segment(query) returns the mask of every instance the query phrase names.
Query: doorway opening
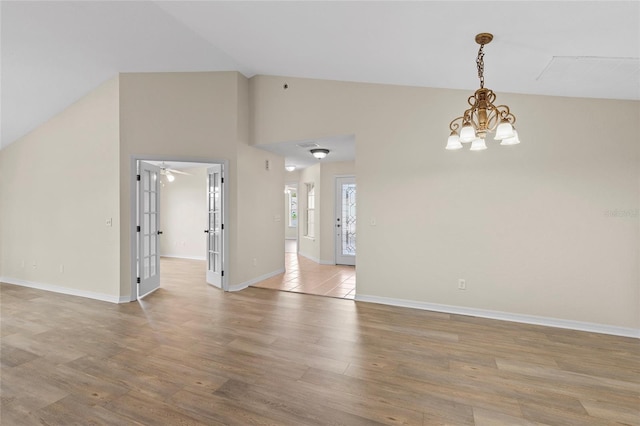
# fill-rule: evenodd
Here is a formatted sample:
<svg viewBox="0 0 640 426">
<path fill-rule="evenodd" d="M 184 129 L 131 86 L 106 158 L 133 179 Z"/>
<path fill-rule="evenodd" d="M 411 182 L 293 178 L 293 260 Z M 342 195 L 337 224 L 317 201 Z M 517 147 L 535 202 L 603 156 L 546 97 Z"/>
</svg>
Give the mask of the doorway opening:
<svg viewBox="0 0 640 426">
<path fill-rule="evenodd" d="M 227 165 L 226 160 L 184 160 L 132 158 L 131 206 L 131 301 L 138 300 L 161 288 L 162 265 L 170 263 L 175 272 L 175 265 L 192 270 L 202 268 L 203 282 L 225 290 L 228 286 L 224 271 L 229 263 L 227 257 L 228 237 L 224 231 L 228 195 L 225 190 L 224 171 Z"/>
<path fill-rule="evenodd" d="M 299 216 L 298 207 L 298 183 L 296 182 L 285 184 L 284 192 L 285 194 L 285 215 L 286 219 L 284 224 L 285 244 L 285 257 L 287 253 L 298 253 L 298 220 Z"/>
<path fill-rule="evenodd" d="M 301 185 L 302 191 L 296 191 L 295 209 L 292 206 L 293 184 L 286 184 L 285 189 L 285 216 L 287 220 L 285 224 L 285 272 L 253 285 L 255 287 L 347 299 L 355 299 L 356 273 L 355 267 L 356 249 L 356 188 L 354 176 L 335 176 L 335 182 L 324 202 L 334 204 L 335 217 L 321 223 L 318 234 L 325 237 L 329 254 L 333 252 L 335 257 L 331 260 L 312 259 L 299 252 L 297 244 L 300 238 L 309 238 L 299 236 L 309 227 L 297 223 L 297 219 L 307 220 L 304 210 L 298 211 L 298 203 L 308 208 L 310 202 L 306 193 L 310 185 Z M 296 237 L 287 227 L 292 218 L 296 218 Z M 323 199 L 317 200 L 314 193 L 313 199 L 314 207 L 320 207 Z M 330 229 L 322 230 L 322 223 Z"/>
</svg>

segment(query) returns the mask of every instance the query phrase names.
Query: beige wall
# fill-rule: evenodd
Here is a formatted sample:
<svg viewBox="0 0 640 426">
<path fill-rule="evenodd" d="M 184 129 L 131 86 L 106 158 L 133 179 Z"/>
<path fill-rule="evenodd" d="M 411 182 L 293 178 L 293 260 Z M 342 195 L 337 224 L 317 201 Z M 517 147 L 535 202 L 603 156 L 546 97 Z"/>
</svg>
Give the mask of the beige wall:
<svg viewBox="0 0 640 426">
<path fill-rule="evenodd" d="M 237 145 L 238 159 L 238 186 L 237 247 L 233 252 L 235 263 L 235 284 L 246 283 L 284 270 L 284 250 L 283 246 L 284 232 L 282 225 L 284 218 L 284 158 L 256 148 L 249 145 L 250 105 L 248 80 L 240 76 L 238 84 L 238 141 Z M 267 160 L 269 164 L 269 170 L 265 169 Z"/>
<path fill-rule="evenodd" d="M 228 160 L 228 168 L 225 173 L 228 195 L 228 216 L 224 223 L 229 237 L 228 259 L 230 269 L 224 272 L 233 288 L 253 279 L 282 269 L 284 262 L 283 249 L 274 252 L 275 242 L 283 240 L 281 223 L 274 220 L 276 216 L 282 216 L 283 159 L 249 146 L 249 92 L 247 79 L 236 72 L 204 72 L 200 73 L 155 73 L 121 74 L 120 188 L 121 194 L 121 293 L 130 294 L 131 280 L 130 256 L 131 248 L 131 170 L 132 158 L 166 159 L 192 161 Z M 264 169 L 264 159 L 270 159 L 272 166 L 268 174 Z M 264 200 L 266 194 L 274 193 L 275 187 L 280 197 Z M 250 268 L 254 258 L 256 265 Z"/>
<path fill-rule="evenodd" d="M 486 152 L 444 151 L 450 119 L 460 115 L 471 92 L 260 76 L 252 78 L 253 116 L 253 143 L 262 144 L 351 133 L 356 134 L 358 203 L 358 226 L 357 290 L 358 294 L 562 319 L 638 329 L 640 325 L 639 254 L 639 222 L 636 216 L 615 217 L 608 213 L 618 210 L 639 211 L 639 188 L 639 102 L 533 96 L 499 93 L 497 102 L 508 104 L 518 118 L 518 128 L 523 144 L 505 148 L 490 140 Z M 467 291 L 457 290 L 457 278 L 467 279 Z M 281 90 L 285 79 L 290 89 Z"/>
<path fill-rule="evenodd" d="M 238 74 L 234 72 L 218 73 L 140 73 L 120 75 L 120 210 L 121 224 L 120 228 L 121 242 L 121 293 L 125 295 L 131 293 L 131 237 L 132 233 L 131 206 L 132 158 L 137 158 L 197 161 L 229 160 L 229 169 L 225 173 L 229 180 L 230 204 L 229 208 L 230 218 L 236 217 L 237 157 L 236 149 L 237 133 L 237 88 Z M 236 233 L 237 223 L 232 220 L 224 225 L 231 236 Z M 231 256 L 235 247 L 232 241 Z"/>
<path fill-rule="evenodd" d="M 259 76 L 249 82 L 237 72 L 207 73 L 125 74 L 107 83 L 19 141 L 0 151 L 0 273 L 17 281 L 48 284 L 114 298 L 130 294 L 131 171 L 132 157 L 198 161 L 227 160 L 229 185 L 230 283 L 240 284 L 283 268 L 283 159 L 248 145 L 250 129 L 256 144 L 347 134 L 356 134 L 358 204 L 358 294 L 547 317 L 640 329 L 639 240 L 639 153 L 640 111 L 639 102 L 499 94 L 498 101 L 510 105 L 517 116 L 522 145 L 501 148 L 493 141 L 484 152 L 444 151 L 448 122 L 460 113 L 470 92 L 286 78 L 290 89 L 282 91 L 283 78 Z M 324 257 L 320 243 L 327 238 L 317 229 L 315 242 L 301 238 L 300 250 L 317 259 Z M 320 165 L 301 171 L 300 183 L 315 181 L 319 199 L 323 198 Z M 466 278 L 468 290 L 457 290 L 457 278 Z M 264 170 L 264 160 L 271 160 L 271 171 Z M 114 227 L 105 227 L 106 218 L 112 218 Z M 328 218 L 320 210 L 317 223 Z M 305 190 L 300 188 L 302 210 Z"/>
<path fill-rule="evenodd" d="M 0 270 L 5 281 L 65 290 L 107 300 L 117 301 L 120 293 L 119 281 L 120 251 L 118 181 L 119 170 L 118 155 L 118 98 L 119 84 L 117 78 L 108 81 L 55 117 L 24 137 L 0 151 L 0 227 L 2 254 Z M 107 219 L 112 219 L 112 226 L 106 226 Z"/>
<path fill-rule="evenodd" d="M 262 276 L 282 270 L 284 264 L 282 219 L 283 158 L 249 146 L 249 82 L 237 72 L 204 73 L 151 73 L 121 74 L 21 140 L 0 151 L 2 182 L 0 186 L 0 222 L 1 248 L 0 271 L 7 280 L 70 288 L 72 293 L 116 301 L 128 300 L 131 292 L 131 256 L 133 176 L 135 172 L 135 159 L 159 159 L 201 162 L 227 161 L 228 216 L 225 225 L 229 241 L 229 270 L 225 271 L 231 286 L 239 287 Z M 264 159 L 271 160 L 272 167 L 268 174 L 264 174 Z M 112 218 L 112 227 L 105 227 L 106 218 Z M 267 198 L 272 192 L 280 196 Z M 255 266 L 247 269 L 255 258 Z"/>
<path fill-rule="evenodd" d="M 238 232 L 237 250 L 235 254 L 237 277 L 236 283 L 243 283 L 281 270 L 284 266 L 284 230 L 282 224 L 285 219 L 284 206 L 284 181 L 283 177 L 284 163 L 284 158 L 243 144 L 239 145 L 238 208 L 239 213 L 238 218 L 239 227 Z M 270 170 L 265 170 L 265 160 L 270 161 Z"/>
<path fill-rule="evenodd" d="M 207 167 L 197 167 L 184 170 L 189 175 L 176 174 L 174 182 L 167 182 L 165 177 L 161 177 L 162 184 L 160 195 L 161 206 L 160 211 L 161 229 L 163 233 L 160 239 L 160 252 L 161 256 L 206 260 L 206 235 L 203 231 L 207 228 L 208 216 L 206 207 L 207 193 Z"/>
</svg>

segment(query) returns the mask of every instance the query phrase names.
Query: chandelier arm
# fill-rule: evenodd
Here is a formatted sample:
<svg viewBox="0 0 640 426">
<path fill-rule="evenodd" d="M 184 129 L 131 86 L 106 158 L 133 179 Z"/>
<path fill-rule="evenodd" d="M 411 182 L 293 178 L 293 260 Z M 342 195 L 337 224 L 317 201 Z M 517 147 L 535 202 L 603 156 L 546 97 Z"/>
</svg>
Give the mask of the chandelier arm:
<svg viewBox="0 0 640 426">
<path fill-rule="evenodd" d="M 457 123 L 457 122 L 459 119 L 461 124 L 464 120 L 463 116 L 460 116 L 451 121 L 451 122 L 449 126 L 451 131 L 453 132 L 457 132 L 457 131 L 460 127 L 462 125 Z"/>
<path fill-rule="evenodd" d="M 463 115 L 463 125 L 467 123 L 471 125 L 475 128 L 477 128 L 476 124 L 474 122 L 474 111 L 476 111 L 476 110 L 475 106 L 471 108 L 466 110 Z"/>
<path fill-rule="evenodd" d="M 510 108 L 508 106 L 504 105 L 499 105 L 495 107 L 499 112 L 501 120 L 502 119 L 504 119 L 508 121 L 513 125 L 515 123 L 516 119 L 515 115 L 510 112 Z"/>
<path fill-rule="evenodd" d="M 497 108 L 492 105 L 491 111 L 488 117 L 487 122 L 487 127 L 489 131 L 494 131 L 498 125 L 500 121 L 500 113 Z"/>
<path fill-rule="evenodd" d="M 494 103 L 496 99 L 496 95 L 495 94 L 491 89 L 487 89 L 487 102 L 491 105 L 493 106 L 493 102 Z"/>
</svg>

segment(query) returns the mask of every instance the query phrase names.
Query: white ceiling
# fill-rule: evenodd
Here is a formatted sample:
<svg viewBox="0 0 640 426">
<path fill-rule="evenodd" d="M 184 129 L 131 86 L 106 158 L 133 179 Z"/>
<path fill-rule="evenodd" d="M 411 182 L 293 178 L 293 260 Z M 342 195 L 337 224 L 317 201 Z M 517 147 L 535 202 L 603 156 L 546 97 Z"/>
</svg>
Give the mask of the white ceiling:
<svg viewBox="0 0 640 426">
<path fill-rule="evenodd" d="M 496 38 L 485 49 L 485 85 L 499 92 L 624 99 L 640 99 L 640 2 L 591 2 L 581 1 L 547 2 L 368 1 L 336 2 L 292 1 L 287 2 L 199 1 L 11 2 L 0 1 L 1 40 L 0 87 L 1 147 L 5 147 L 119 72 L 203 71 L 238 70 L 248 77 L 260 74 L 475 90 L 478 85 L 475 62 L 478 47 L 473 38 L 479 32 L 492 32 Z"/>
<path fill-rule="evenodd" d="M 285 157 L 285 166 L 288 165 L 296 166 L 296 169 L 302 169 L 320 162 L 332 162 L 353 161 L 355 158 L 355 135 L 337 135 L 339 136 L 300 141 L 288 141 L 259 146 L 263 149 Z M 324 159 L 319 160 L 312 156 L 310 150 L 315 148 L 322 148 L 327 149 L 331 152 Z"/>
</svg>

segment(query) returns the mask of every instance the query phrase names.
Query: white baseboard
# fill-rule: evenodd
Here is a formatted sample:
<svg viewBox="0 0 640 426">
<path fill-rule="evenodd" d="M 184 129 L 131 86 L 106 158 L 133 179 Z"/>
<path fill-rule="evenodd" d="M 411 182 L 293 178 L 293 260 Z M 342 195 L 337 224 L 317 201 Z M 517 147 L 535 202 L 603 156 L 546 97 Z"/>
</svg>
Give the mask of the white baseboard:
<svg viewBox="0 0 640 426">
<path fill-rule="evenodd" d="M 161 257 L 173 258 L 182 259 L 194 260 L 205 261 L 206 259 L 206 257 L 202 256 L 197 256 L 193 257 L 185 256 L 174 255 L 166 254 L 162 254 Z"/>
<path fill-rule="evenodd" d="M 126 303 L 130 302 L 130 296 L 120 296 L 120 297 L 111 295 L 64 287 L 50 284 L 33 282 L 29 281 L 7 277 L 0 277 L 0 281 L 9 284 L 58 293 L 87 298 L 113 303 Z"/>
<path fill-rule="evenodd" d="M 274 276 L 285 272 L 285 268 L 281 268 L 281 269 L 274 271 L 252 279 L 239 284 L 230 285 L 228 291 L 239 291 L 245 289 L 251 285 L 261 281 L 265 280 Z"/>
<path fill-rule="evenodd" d="M 298 252 L 299 255 L 304 257 L 316 263 L 326 265 L 335 265 L 335 262 L 332 260 L 325 260 L 321 259 L 308 255 L 303 252 Z"/>
<path fill-rule="evenodd" d="M 317 263 L 320 263 L 320 259 L 317 258 L 313 256 L 307 254 L 301 251 L 299 251 L 298 254 L 299 255 L 304 257 Z"/>
<path fill-rule="evenodd" d="M 520 314 L 464 307 L 438 304 L 409 300 L 356 294 L 355 300 L 361 302 L 366 302 L 440 312 L 508 321 L 536 325 L 576 330 L 628 337 L 640 338 L 640 330 L 631 328 L 621 327 L 585 322 L 538 316 Z"/>
</svg>

